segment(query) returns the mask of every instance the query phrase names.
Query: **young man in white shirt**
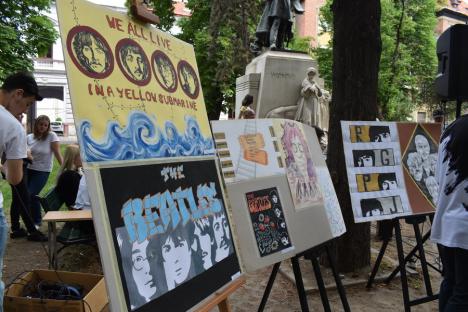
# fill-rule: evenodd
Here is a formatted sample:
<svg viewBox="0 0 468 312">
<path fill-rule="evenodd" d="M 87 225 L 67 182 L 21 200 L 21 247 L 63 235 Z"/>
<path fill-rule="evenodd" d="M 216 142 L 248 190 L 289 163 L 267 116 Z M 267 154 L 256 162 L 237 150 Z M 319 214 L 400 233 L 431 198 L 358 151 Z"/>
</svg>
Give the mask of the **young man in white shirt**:
<svg viewBox="0 0 468 312">
<path fill-rule="evenodd" d="M 13 186 L 19 184 L 23 178 L 23 158 L 27 158 L 26 141 L 26 134 L 22 126 L 15 117 L 27 111 L 27 109 L 37 101 L 43 100 L 39 93 L 37 84 L 32 76 L 26 73 L 17 73 L 6 78 L 0 88 L 0 155 L 5 154 L 6 161 L 3 166 L 3 170 L 7 181 Z M 3 210 L 3 196 L 0 191 L 0 279 L 2 274 L 3 260 L 7 239 L 8 231 L 8 227 Z M 0 281 L 0 311 L 3 311 L 3 301 L 4 283 Z"/>
<path fill-rule="evenodd" d="M 436 212 L 432 228 L 431 238 L 441 246 L 441 255 L 443 266 L 443 279 L 440 290 L 439 299 L 439 308 L 440 312 L 468 311 L 468 115 L 464 115 L 447 127 L 441 139 L 436 172 L 439 186 L 439 192 Z"/>
</svg>

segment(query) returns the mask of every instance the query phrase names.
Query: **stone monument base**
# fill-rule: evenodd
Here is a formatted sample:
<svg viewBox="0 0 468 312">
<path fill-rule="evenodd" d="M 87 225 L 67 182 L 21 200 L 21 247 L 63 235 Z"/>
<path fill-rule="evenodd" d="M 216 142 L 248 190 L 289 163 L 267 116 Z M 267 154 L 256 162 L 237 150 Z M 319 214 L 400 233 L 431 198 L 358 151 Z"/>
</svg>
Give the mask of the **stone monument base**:
<svg viewBox="0 0 468 312">
<path fill-rule="evenodd" d="M 317 62 L 310 57 L 310 55 L 303 53 L 279 51 L 267 51 L 252 60 L 246 67 L 246 74 L 236 79 L 236 99 L 235 116 L 238 117 L 242 101 L 246 94 L 250 94 L 255 98 L 252 107 L 256 113 L 256 118 L 264 118 L 267 113 L 277 107 L 296 105 L 299 98 L 302 80 L 306 77 L 306 69 L 312 66 L 317 68 Z M 319 78 L 315 79 L 319 85 L 323 88 L 323 80 Z"/>
</svg>

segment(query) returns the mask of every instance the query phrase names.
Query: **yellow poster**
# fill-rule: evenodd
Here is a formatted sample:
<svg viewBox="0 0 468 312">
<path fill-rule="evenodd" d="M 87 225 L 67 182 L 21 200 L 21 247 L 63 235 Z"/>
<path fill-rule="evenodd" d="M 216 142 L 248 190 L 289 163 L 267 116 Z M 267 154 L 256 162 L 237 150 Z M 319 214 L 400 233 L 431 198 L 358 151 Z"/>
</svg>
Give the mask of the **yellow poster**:
<svg viewBox="0 0 468 312">
<path fill-rule="evenodd" d="M 74 118 L 83 158 L 87 162 L 157 158 L 164 157 L 214 155 L 214 147 L 201 87 L 194 51 L 191 45 L 157 29 L 153 26 L 139 23 L 125 14 L 81 0 L 57 1 L 59 22 Z"/>
</svg>

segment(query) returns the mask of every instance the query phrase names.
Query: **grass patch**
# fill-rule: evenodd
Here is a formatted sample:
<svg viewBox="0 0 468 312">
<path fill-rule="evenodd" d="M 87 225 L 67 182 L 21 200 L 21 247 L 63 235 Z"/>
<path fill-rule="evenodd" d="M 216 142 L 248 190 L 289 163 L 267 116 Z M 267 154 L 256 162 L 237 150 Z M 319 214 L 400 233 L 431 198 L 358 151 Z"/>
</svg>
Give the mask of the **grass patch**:
<svg viewBox="0 0 468 312">
<path fill-rule="evenodd" d="M 2 179 L 0 182 L 0 189 L 2 193 L 4 198 L 3 208 L 5 214 L 9 215 L 11 204 L 12 195 L 11 192 L 11 188 L 7 181 Z M 46 184 L 40 194 L 42 195 L 55 186 L 56 182 L 57 174 L 60 166 L 54 156 L 53 168 Z M 60 147 L 62 155 L 63 157 L 67 144 L 61 144 Z"/>
</svg>

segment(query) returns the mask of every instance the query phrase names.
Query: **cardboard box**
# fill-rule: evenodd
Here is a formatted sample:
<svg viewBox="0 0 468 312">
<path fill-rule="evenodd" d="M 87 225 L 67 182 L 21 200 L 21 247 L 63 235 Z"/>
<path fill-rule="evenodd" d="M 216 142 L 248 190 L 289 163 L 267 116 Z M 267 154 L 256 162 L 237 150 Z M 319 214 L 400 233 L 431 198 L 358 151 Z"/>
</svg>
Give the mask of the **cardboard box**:
<svg viewBox="0 0 468 312">
<path fill-rule="evenodd" d="M 20 277 L 5 290 L 4 301 L 4 308 L 6 312 L 42 311 L 55 312 L 96 312 L 104 310 L 108 303 L 108 298 L 103 275 L 60 271 L 42 270 L 36 270 L 25 273 Z M 25 286 L 31 283 L 34 284 L 42 280 L 56 282 L 61 282 L 66 284 L 79 285 L 83 287 L 84 298 L 81 300 L 61 300 L 30 298 L 24 297 Z"/>
</svg>

